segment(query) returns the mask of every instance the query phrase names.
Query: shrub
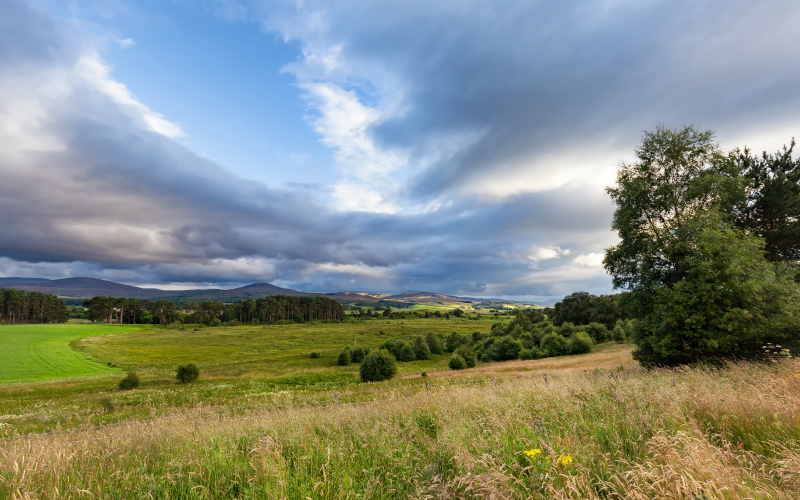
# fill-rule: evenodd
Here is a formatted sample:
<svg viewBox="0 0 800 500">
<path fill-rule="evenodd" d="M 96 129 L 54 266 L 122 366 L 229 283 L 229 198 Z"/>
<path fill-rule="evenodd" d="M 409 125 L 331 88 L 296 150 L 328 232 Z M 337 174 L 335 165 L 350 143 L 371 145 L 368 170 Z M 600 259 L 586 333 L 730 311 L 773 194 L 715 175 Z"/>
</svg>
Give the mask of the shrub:
<svg viewBox="0 0 800 500">
<path fill-rule="evenodd" d="M 348 366 L 351 362 L 351 351 L 348 349 L 343 349 L 339 354 L 337 358 L 337 366 Z"/>
<path fill-rule="evenodd" d="M 423 337 L 416 337 L 414 341 L 413 349 L 415 358 L 418 360 L 425 360 L 430 359 L 431 352 L 429 347 L 426 341 Z"/>
<path fill-rule="evenodd" d="M 519 353 L 522 349 L 522 344 L 509 335 L 510 336 L 505 336 L 498 339 L 494 342 L 489 352 L 492 359 L 498 361 L 518 359 Z"/>
<path fill-rule="evenodd" d="M 562 335 L 563 337 L 568 338 L 578 331 L 577 327 L 573 323 L 569 322 L 564 322 L 558 329 L 558 333 Z"/>
<path fill-rule="evenodd" d="M 592 338 L 586 332 L 577 332 L 569 339 L 567 347 L 570 354 L 585 354 L 591 352 L 594 342 Z"/>
<path fill-rule="evenodd" d="M 119 382 L 118 386 L 120 390 L 129 390 L 134 389 L 140 386 L 140 381 L 138 375 L 134 372 L 128 372 L 126 376 Z"/>
<path fill-rule="evenodd" d="M 447 338 L 445 344 L 445 351 L 450 352 L 454 352 L 457 348 L 463 344 L 468 344 L 467 338 L 463 336 L 456 332 L 452 332 Z"/>
<path fill-rule="evenodd" d="M 541 351 L 535 346 L 529 349 L 522 349 L 519 354 L 519 359 L 524 360 L 528 360 L 541 359 L 542 355 Z"/>
<path fill-rule="evenodd" d="M 567 345 L 567 341 L 564 337 L 557 333 L 547 333 L 542 339 L 540 345 L 541 350 L 545 356 L 560 356 L 568 353 Z"/>
<path fill-rule="evenodd" d="M 453 354 L 449 360 L 448 365 L 451 369 L 456 370 L 461 370 L 467 368 L 467 364 L 464 358 L 458 354 Z"/>
<path fill-rule="evenodd" d="M 396 374 L 397 370 L 395 357 L 386 349 L 381 349 L 377 351 L 369 353 L 364 359 L 360 368 L 360 377 L 363 382 L 370 382 L 390 379 Z"/>
<path fill-rule="evenodd" d="M 218 327 L 222 325 L 222 321 L 218 318 L 213 318 L 210 323 L 210 326 L 214 327 Z"/>
<path fill-rule="evenodd" d="M 609 333 L 607 328 L 604 324 L 597 322 L 593 322 L 586 326 L 586 332 L 591 336 L 594 341 L 599 343 L 603 342 L 609 338 Z"/>
<path fill-rule="evenodd" d="M 413 347 L 407 342 L 403 342 L 397 359 L 402 362 L 414 361 L 416 359 Z"/>
<path fill-rule="evenodd" d="M 311 352 L 309 357 L 313 359 L 320 358 L 320 353 L 318 352 Z"/>
<path fill-rule="evenodd" d="M 354 347 L 350 354 L 351 362 L 356 363 L 361 363 L 366 355 L 369 353 L 369 348 L 361 347 Z"/>
<path fill-rule="evenodd" d="M 438 336 L 432 333 L 428 333 L 426 336 L 426 341 L 428 345 L 431 354 L 440 355 L 444 353 L 444 349 L 441 341 Z"/>
<path fill-rule="evenodd" d="M 464 359 L 467 368 L 471 368 L 476 366 L 477 360 L 477 356 L 474 350 L 469 345 L 463 344 L 454 352 Z"/>
<path fill-rule="evenodd" d="M 190 363 L 186 365 L 179 365 L 176 371 L 176 378 L 182 383 L 190 383 L 196 381 L 199 377 L 199 369 L 194 363 Z"/>
<path fill-rule="evenodd" d="M 617 324 L 614 328 L 611 333 L 611 336 L 614 341 L 621 342 L 625 341 L 626 338 L 624 329 L 623 328 L 620 324 Z"/>
</svg>

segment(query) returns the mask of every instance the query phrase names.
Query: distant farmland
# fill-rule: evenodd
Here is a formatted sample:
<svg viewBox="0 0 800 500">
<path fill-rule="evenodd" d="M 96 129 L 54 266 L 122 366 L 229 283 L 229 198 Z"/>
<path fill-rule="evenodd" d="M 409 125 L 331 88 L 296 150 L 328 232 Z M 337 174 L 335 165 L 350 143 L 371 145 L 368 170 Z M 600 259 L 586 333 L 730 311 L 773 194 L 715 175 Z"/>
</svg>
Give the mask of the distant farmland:
<svg viewBox="0 0 800 500">
<path fill-rule="evenodd" d="M 70 342 L 84 337 L 103 335 L 115 332 L 138 330 L 142 327 L 124 327 L 109 325 L 18 325 L 0 327 L 0 382 L 32 381 L 56 379 L 113 373 L 119 372 L 120 368 L 113 368 L 91 359 L 70 347 Z"/>
</svg>

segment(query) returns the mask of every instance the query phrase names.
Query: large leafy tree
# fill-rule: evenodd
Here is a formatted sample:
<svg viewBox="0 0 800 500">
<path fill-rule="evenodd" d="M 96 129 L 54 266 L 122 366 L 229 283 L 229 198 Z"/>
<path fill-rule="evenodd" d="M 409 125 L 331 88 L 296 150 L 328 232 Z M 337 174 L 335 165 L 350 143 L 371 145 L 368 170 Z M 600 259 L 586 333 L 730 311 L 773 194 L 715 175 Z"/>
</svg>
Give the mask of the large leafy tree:
<svg viewBox="0 0 800 500">
<path fill-rule="evenodd" d="M 646 132 L 642 144 L 636 151 L 636 162 L 622 165 L 618 173 L 617 186 L 606 189 L 617 206 L 612 225 L 620 237 L 620 244 L 607 250 L 603 265 L 613 278 L 614 286 L 631 291 L 624 298 L 626 309 L 639 319 L 634 337 L 637 347 L 634 356 L 645 365 L 682 363 L 717 357 L 752 354 L 757 343 L 766 339 L 793 338 L 797 330 L 789 312 L 797 298 L 797 286 L 779 269 L 764 259 L 762 240 L 759 236 L 732 229 L 738 208 L 745 204 L 747 179 L 740 174 L 739 165 L 721 154 L 710 131 L 699 131 L 692 127 L 675 130 L 659 127 L 653 132 Z"/>
<path fill-rule="evenodd" d="M 765 248 L 768 259 L 774 262 L 787 261 L 800 262 L 800 157 L 793 159 L 792 154 L 795 143 L 793 139 L 789 146 L 773 155 L 769 155 L 765 152 L 759 157 L 752 155 L 747 148 L 743 152 L 735 151 L 730 155 L 729 159 L 749 182 L 746 200 L 739 206 L 737 223 L 739 227 L 762 237 L 765 241 Z"/>
<path fill-rule="evenodd" d="M 620 244 L 608 249 L 604 259 L 604 267 L 612 275 L 615 288 L 631 290 L 627 300 L 633 314 L 639 316 L 652 309 L 652 300 L 657 289 L 674 284 L 683 278 L 685 271 L 680 268 L 681 260 L 677 230 L 698 213 L 716 207 L 729 206 L 740 200 L 743 195 L 743 182 L 735 176 L 715 142 L 711 131 L 700 131 L 691 126 L 676 130 L 659 127 L 653 132 L 645 132 L 642 144 L 635 152 L 636 162 L 622 164 L 617 176 L 617 186 L 606 189 L 617 206 L 611 227 L 620 235 Z"/>
</svg>

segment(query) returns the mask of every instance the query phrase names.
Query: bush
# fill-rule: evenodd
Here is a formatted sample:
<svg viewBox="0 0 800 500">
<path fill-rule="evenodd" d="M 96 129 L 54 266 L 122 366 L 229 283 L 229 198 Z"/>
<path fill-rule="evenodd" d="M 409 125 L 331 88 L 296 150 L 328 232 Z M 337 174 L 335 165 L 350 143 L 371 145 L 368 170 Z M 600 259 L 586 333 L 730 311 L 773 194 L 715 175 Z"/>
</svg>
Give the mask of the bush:
<svg viewBox="0 0 800 500">
<path fill-rule="evenodd" d="M 408 342 L 404 342 L 400 349 L 399 355 L 396 359 L 402 362 L 414 361 L 416 358 L 413 347 Z"/>
<path fill-rule="evenodd" d="M 413 349 L 415 358 L 418 360 L 425 360 L 430 359 L 431 352 L 429 347 L 426 341 L 423 337 L 416 337 L 414 341 Z"/>
<path fill-rule="evenodd" d="M 567 341 L 564 337 L 557 333 L 548 333 L 541 339 L 540 348 L 544 356 L 560 356 L 568 353 Z"/>
<path fill-rule="evenodd" d="M 466 337 L 461 335 L 456 332 L 452 332 L 447 338 L 445 344 L 445 351 L 449 352 L 453 352 L 461 345 L 469 343 Z"/>
<path fill-rule="evenodd" d="M 119 382 L 118 386 L 120 390 L 129 390 L 137 388 L 140 386 L 140 381 L 138 375 L 134 372 L 128 372 L 126 376 Z"/>
<path fill-rule="evenodd" d="M 467 368 L 467 364 L 464 358 L 458 354 L 453 354 L 449 360 L 448 365 L 451 369 L 456 370 L 461 370 Z"/>
<path fill-rule="evenodd" d="M 519 353 L 522 349 L 522 344 L 509 335 L 510 336 L 505 336 L 498 339 L 494 342 L 489 352 L 492 359 L 496 361 L 501 361 L 518 359 Z"/>
<path fill-rule="evenodd" d="M 477 360 L 477 356 L 474 350 L 469 345 L 463 344 L 454 352 L 464 359 L 467 368 L 471 368 L 476 366 Z"/>
<path fill-rule="evenodd" d="M 343 349 L 339 354 L 337 358 L 337 366 L 348 366 L 351 362 L 351 353 L 349 349 Z"/>
<path fill-rule="evenodd" d="M 607 328 L 604 324 L 597 322 L 591 322 L 586 328 L 586 332 L 592 337 L 594 341 L 598 343 L 603 342 L 609 338 L 609 333 Z"/>
<path fill-rule="evenodd" d="M 182 383 L 190 383 L 196 381 L 199 377 L 199 369 L 194 363 L 190 363 L 186 365 L 179 365 L 176 371 L 176 376 L 178 380 Z"/>
<path fill-rule="evenodd" d="M 360 368 L 360 377 L 363 382 L 370 382 L 390 379 L 396 374 L 397 370 L 395 357 L 386 349 L 381 349 L 377 351 L 369 353 L 364 359 Z"/>
<path fill-rule="evenodd" d="M 218 327 L 222 325 L 222 321 L 218 318 L 211 319 L 210 326 L 214 327 Z"/>
<path fill-rule="evenodd" d="M 428 345 L 431 354 L 440 355 L 444 353 L 444 349 L 441 341 L 438 336 L 432 333 L 428 333 L 426 336 L 426 341 Z"/>
<path fill-rule="evenodd" d="M 541 351 L 535 346 L 529 349 L 522 349 L 519 354 L 519 359 L 524 360 L 528 360 L 541 359 L 542 355 Z"/>
<path fill-rule="evenodd" d="M 313 359 L 320 358 L 320 353 L 318 352 L 311 352 L 309 357 Z"/>
<path fill-rule="evenodd" d="M 611 332 L 611 336 L 614 341 L 621 342 L 625 342 L 626 338 L 625 332 L 621 324 L 617 324 Z"/>
<path fill-rule="evenodd" d="M 354 347 L 350 354 L 352 363 L 361 363 L 366 355 L 369 353 L 369 348 L 361 347 Z"/>
<path fill-rule="evenodd" d="M 570 354 L 583 354 L 590 353 L 594 344 L 593 340 L 586 332 L 577 332 L 569 339 L 567 347 Z"/>
<path fill-rule="evenodd" d="M 558 333 L 562 335 L 563 337 L 567 338 L 571 337 L 574 333 L 578 331 L 578 329 L 573 323 L 569 322 L 564 322 L 558 329 Z"/>
</svg>

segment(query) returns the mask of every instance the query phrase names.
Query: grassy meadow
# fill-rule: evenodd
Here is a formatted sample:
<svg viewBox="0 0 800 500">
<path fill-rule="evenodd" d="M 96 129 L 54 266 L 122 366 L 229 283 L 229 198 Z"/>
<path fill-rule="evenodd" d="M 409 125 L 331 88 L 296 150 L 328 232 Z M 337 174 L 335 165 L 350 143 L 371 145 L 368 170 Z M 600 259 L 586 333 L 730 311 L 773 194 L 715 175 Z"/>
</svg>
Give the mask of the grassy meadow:
<svg viewBox="0 0 800 500">
<path fill-rule="evenodd" d="M 136 371 L 144 382 L 138 390 L 118 391 L 119 373 L 57 381 L 0 385 L 0 498 L 263 498 L 267 499 L 322 498 L 532 498 L 693 499 L 695 494 L 711 499 L 797 499 L 800 488 L 800 362 L 793 360 L 772 364 L 737 364 L 722 368 L 643 371 L 632 359 L 630 344 L 603 343 L 586 355 L 480 364 L 471 370 L 453 371 L 446 368 L 447 356 L 399 364 L 399 375 L 389 382 L 360 384 L 357 366 L 335 367 L 335 356 L 345 344 L 375 346 L 393 338 L 410 338 L 430 332 L 487 332 L 494 320 L 441 319 L 382 320 L 351 324 L 126 329 L 89 325 L 98 335 L 64 338 L 62 343 L 83 358 Z M 175 365 L 195 361 L 202 372 L 198 383 L 183 385 L 174 382 Z M 323 355 L 316 360 L 308 356 L 313 350 Z"/>
<path fill-rule="evenodd" d="M 70 347 L 70 342 L 88 336 L 100 336 L 123 331 L 138 330 L 140 327 L 100 325 L 12 325 L 0 327 L 0 383 L 60 379 L 120 372 L 118 368 L 110 367 L 106 364 L 90 358 Z"/>
<path fill-rule="evenodd" d="M 9 439 L 0 444 L 0 498 L 262 498 L 266 499 L 327 498 L 402 498 L 425 499 L 485 498 L 626 499 L 692 499 L 704 493 L 708 499 L 797 499 L 800 484 L 800 362 L 790 361 L 777 365 L 738 364 L 721 370 L 692 369 L 645 372 L 626 369 L 618 377 L 573 371 L 554 374 L 546 385 L 540 377 L 504 378 L 496 385 L 450 386 L 436 383 L 431 391 L 408 394 L 388 392 L 381 402 L 322 407 L 309 411 L 275 409 L 236 416 L 190 411 L 156 422 L 129 420 L 125 425 L 91 431 L 53 434 L 40 439 Z"/>
</svg>

